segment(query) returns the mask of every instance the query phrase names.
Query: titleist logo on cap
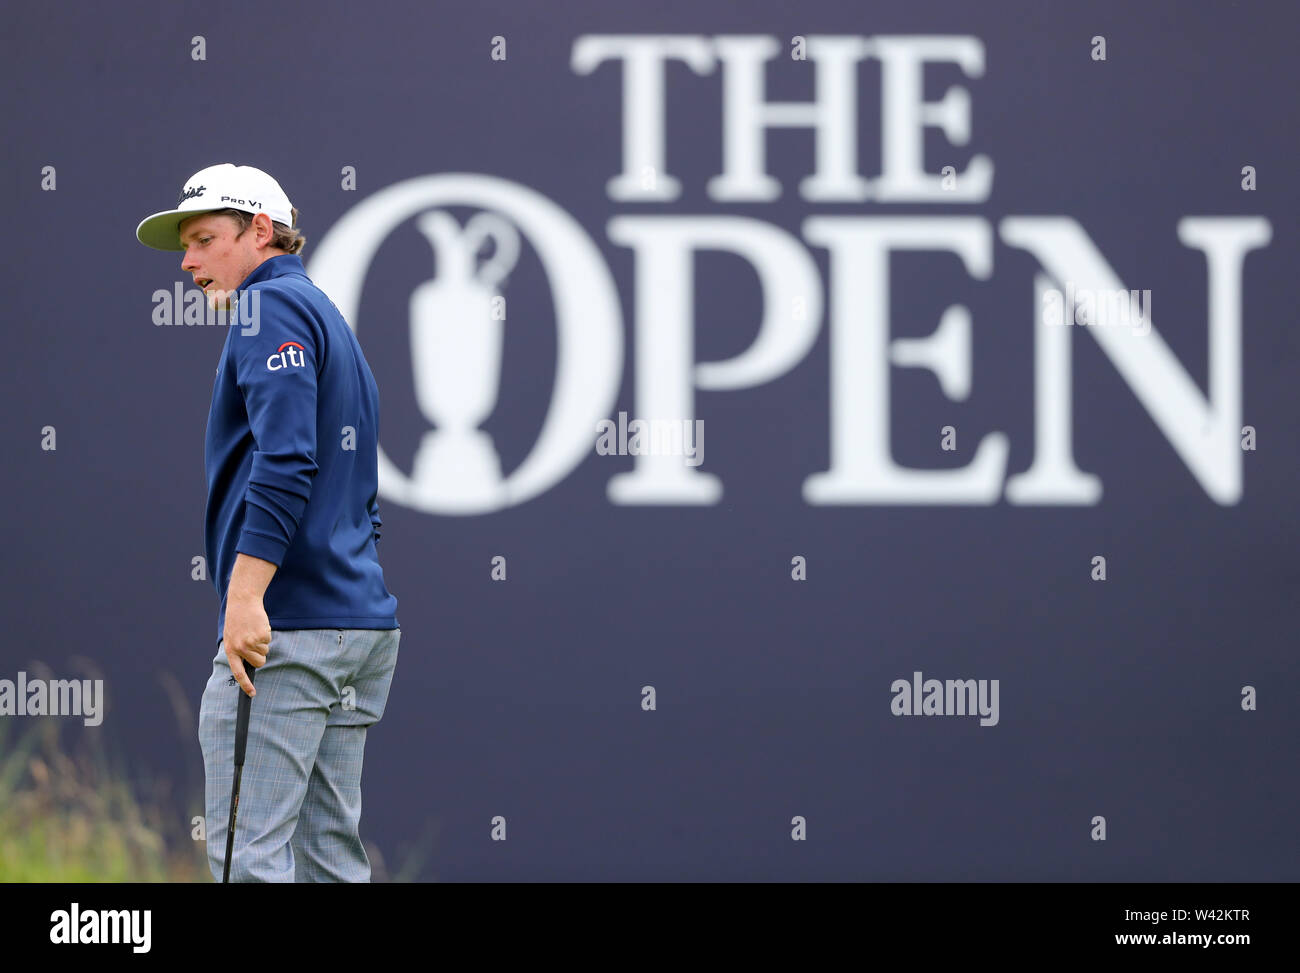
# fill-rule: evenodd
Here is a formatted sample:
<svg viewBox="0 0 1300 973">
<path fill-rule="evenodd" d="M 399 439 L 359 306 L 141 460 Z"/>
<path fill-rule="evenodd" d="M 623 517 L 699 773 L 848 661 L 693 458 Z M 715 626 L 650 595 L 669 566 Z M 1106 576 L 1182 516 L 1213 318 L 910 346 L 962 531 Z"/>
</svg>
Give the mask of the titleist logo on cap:
<svg viewBox="0 0 1300 973">
<path fill-rule="evenodd" d="M 192 189 L 187 188 L 183 191 L 178 200 L 178 205 L 187 199 L 201 196 L 206 189 L 206 186 L 200 186 Z"/>
</svg>

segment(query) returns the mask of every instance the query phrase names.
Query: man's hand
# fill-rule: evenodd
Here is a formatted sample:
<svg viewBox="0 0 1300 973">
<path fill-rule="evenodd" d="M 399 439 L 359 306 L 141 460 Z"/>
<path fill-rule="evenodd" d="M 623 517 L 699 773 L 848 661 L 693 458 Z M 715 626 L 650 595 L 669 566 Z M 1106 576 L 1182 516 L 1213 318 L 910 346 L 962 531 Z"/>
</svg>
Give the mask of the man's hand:
<svg viewBox="0 0 1300 973">
<path fill-rule="evenodd" d="M 226 611 L 224 623 L 223 643 L 233 676 L 246 694 L 251 698 L 257 694 L 244 669 L 244 660 L 257 669 L 265 663 L 272 634 L 268 617 L 264 609 L 263 596 L 277 568 L 275 564 L 239 552 L 236 558 L 226 599 Z"/>
<path fill-rule="evenodd" d="M 255 696 L 256 691 L 244 668 L 244 661 L 259 669 L 266 661 L 272 633 L 261 597 L 228 599 L 224 624 L 223 644 L 234 678 L 249 697 Z"/>
</svg>

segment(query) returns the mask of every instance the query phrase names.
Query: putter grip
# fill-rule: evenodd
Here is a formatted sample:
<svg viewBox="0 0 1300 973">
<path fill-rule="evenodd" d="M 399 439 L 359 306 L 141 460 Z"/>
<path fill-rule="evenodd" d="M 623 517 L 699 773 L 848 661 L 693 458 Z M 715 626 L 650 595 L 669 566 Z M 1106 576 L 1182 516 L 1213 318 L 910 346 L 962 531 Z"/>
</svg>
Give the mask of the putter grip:
<svg viewBox="0 0 1300 973">
<path fill-rule="evenodd" d="M 242 767 L 244 763 L 251 707 L 251 697 L 241 689 L 238 703 L 234 757 L 235 766 Z M 250 682 L 254 681 L 256 670 L 251 667 L 245 667 Z"/>
</svg>

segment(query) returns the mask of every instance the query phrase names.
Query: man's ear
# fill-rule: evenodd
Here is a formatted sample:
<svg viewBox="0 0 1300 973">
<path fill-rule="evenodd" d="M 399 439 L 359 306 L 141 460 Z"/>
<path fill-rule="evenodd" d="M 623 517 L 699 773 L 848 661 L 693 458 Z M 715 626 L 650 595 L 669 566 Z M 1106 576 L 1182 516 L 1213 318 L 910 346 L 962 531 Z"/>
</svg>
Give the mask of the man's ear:
<svg viewBox="0 0 1300 973">
<path fill-rule="evenodd" d="M 255 243 L 258 248 L 269 245 L 275 236 L 273 225 L 269 215 L 262 213 L 253 215 L 253 227 L 255 231 Z"/>
</svg>

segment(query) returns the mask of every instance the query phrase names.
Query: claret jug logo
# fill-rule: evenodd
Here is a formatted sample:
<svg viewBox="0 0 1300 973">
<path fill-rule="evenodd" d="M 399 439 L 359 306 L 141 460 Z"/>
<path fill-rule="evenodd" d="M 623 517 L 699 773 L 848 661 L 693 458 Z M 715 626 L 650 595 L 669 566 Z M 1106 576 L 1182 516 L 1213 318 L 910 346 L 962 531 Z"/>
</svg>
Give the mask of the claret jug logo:
<svg viewBox="0 0 1300 973">
<path fill-rule="evenodd" d="M 613 416 L 624 370 L 623 306 L 600 243 L 632 251 L 633 281 L 634 416 L 677 424 L 696 420 L 696 392 L 739 390 L 778 380 L 806 357 L 826 326 L 830 358 L 827 414 L 806 413 L 809 433 L 830 439 L 828 469 L 806 471 L 801 500 L 814 505 L 1094 505 L 1103 497 L 1101 476 L 1077 467 L 1073 446 L 1073 343 L 1093 340 L 1212 503 L 1235 505 L 1242 496 L 1242 275 L 1246 255 L 1271 243 L 1271 223 L 1260 216 L 1184 216 L 1169 227 L 1168 242 L 1203 253 L 1208 310 L 1208 395 L 1161 337 L 1149 298 L 1132 326 L 1065 328 L 1060 323 L 1103 324 L 1091 310 L 1061 306 L 1058 297 L 1132 294 L 1075 214 L 1000 217 L 926 213 L 925 206 L 986 203 L 996 171 L 990 155 L 975 151 L 962 171 L 924 158 L 927 130 L 935 129 L 954 147 L 972 143 L 971 94 L 985 70 L 985 46 L 974 36 L 815 36 L 796 38 L 816 80 L 811 101 L 777 102 L 765 95 L 766 72 L 786 48 L 774 36 L 587 35 L 573 41 L 570 71 L 621 80 L 623 115 L 609 124 L 611 145 L 623 147 L 622 168 L 600 187 L 612 203 L 635 209 L 592 227 L 579 224 L 561 205 L 519 182 L 469 172 L 419 176 L 380 189 L 347 212 L 320 241 L 308 270 L 358 333 L 371 326 L 360 302 L 364 280 L 380 244 L 402 224 L 413 219 L 436 257 L 437 276 L 413 290 L 407 323 L 417 403 L 428 425 L 407 472 L 378 450 L 380 495 L 433 515 L 482 514 L 523 503 L 558 485 L 593 451 L 594 429 Z M 1024 303 L 999 328 L 1023 327 L 1023 340 L 1032 342 L 1033 455 L 1027 469 L 1008 474 L 1009 435 L 985 430 L 969 464 L 956 469 L 920 469 L 897 464 L 890 447 L 892 369 L 925 368 L 938 378 L 937 394 L 963 402 L 972 389 L 972 313 L 952 302 L 924 338 L 892 337 L 890 317 L 891 255 L 913 250 L 955 255 L 972 279 L 993 279 L 995 236 L 1003 245 L 1027 252 L 1038 268 L 1023 280 Z M 556 364 L 551 399 L 536 440 L 522 462 L 506 476 L 491 436 L 479 428 L 498 402 L 503 342 L 518 339 L 494 311 L 523 239 L 535 252 L 546 276 L 556 320 Z M 710 199 L 745 211 L 711 216 L 645 211 L 680 198 L 684 180 L 667 169 L 669 124 L 664 93 L 672 63 L 672 83 L 716 86 L 723 170 L 702 183 Z M 725 361 L 696 360 L 695 256 L 707 251 L 744 259 L 756 275 L 762 307 L 753 343 Z M 612 504 L 707 505 L 721 501 L 727 469 L 703 469 L 678 456 L 647 451 L 607 483 Z M 880 136 L 879 175 L 864 177 L 857 156 L 861 64 L 879 61 Z M 808 174 L 792 188 L 767 172 L 766 139 L 773 128 L 808 128 Z M 872 204 L 878 215 L 807 215 L 796 235 L 762 218 L 762 209 L 793 189 L 806 204 Z M 925 71 L 938 64 L 965 76 L 937 101 L 925 101 Z M 477 211 L 463 227 L 448 212 L 456 206 Z M 813 259 L 817 248 L 828 252 L 829 280 Z M 743 492 L 760 486 L 738 478 L 726 488 Z M 492 258 L 477 266 L 475 256 L 490 241 Z"/>
</svg>

